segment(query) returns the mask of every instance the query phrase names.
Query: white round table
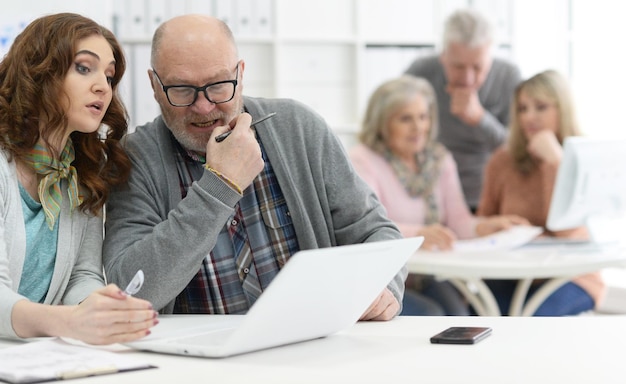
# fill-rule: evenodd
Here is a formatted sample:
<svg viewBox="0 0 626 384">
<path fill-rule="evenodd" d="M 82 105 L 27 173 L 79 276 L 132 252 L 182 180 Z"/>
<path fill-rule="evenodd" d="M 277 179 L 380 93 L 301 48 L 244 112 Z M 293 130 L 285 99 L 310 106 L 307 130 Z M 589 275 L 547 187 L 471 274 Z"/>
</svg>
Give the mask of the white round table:
<svg viewBox="0 0 626 384">
<path fill-rule="evenodd" d="M 480 316 L 501 316 L 500 311 L 493 294 L 484 281 L 490 279 L 509 279 L 518 281 L 509 312 L 510 316 L 531 316 L 546 298 L 550 296 L 554 291 L 576 276 L 597 271 L 607 267 L 626 266 L 626 246 L 600 246 L 592 244 L 578 245 L 530 245 L 512 250 L 473 252 L 443 251 L 438 252 L 418 251 L 410 257 L 407 267 L 410 273 L 433 275 L 439 279 L 449 280 L 467 299 Z M 524 303 L 533 279 L 548 279 L 545 283 Z"/>
</svg>

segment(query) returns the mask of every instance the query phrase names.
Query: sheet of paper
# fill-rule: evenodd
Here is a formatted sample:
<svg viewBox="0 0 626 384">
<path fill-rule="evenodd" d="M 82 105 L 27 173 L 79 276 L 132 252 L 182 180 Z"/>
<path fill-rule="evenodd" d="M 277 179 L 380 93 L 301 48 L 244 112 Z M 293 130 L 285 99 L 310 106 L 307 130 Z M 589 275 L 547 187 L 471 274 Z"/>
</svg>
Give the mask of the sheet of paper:
<svg viewBox="0 0 626 384">
<path fill-rule="evenodd" d="M 0 350 L 0 379 L 12 383 L 34 383 L 51 380 L 58 380 L 112 373 L 131 370 L 153 368 L 150 364 L 135 357 L 90 347 L 70 344 L 58 338 L 54 338 L 22 344 L 6 348 Z"/>
<path fill-rule="evenodd" d="M 530 242 L 543 232 L 543 228 L 534 226 L 514 226 L 507 230 L 502 231 L 486 236 L 473 239 L 456 241 L 454 245 L 454 251 L 465 252 L 475 252 L 498 251 L 513 249 L 524 245 Z"/>
</svg>

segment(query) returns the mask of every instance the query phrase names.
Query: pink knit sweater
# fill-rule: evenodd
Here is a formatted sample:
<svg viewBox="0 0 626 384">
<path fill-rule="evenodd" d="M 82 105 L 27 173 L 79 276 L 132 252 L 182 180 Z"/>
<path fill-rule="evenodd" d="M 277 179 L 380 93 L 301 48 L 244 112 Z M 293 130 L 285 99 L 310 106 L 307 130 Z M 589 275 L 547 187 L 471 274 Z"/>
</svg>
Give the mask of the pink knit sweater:
<svg viewBox="0 0 626 384">
<path fill-rule="evenodd" d="M 415 236 L 417 232 L 424 224 L 426 208 L 424 199 L 409 196 L 390 165 L 385 158 L 360 143 L 351 150 L 350 157 L 357 172 L 374 191 L 387 211 L 389 218 L 394 221 L 405 237 Z M 439 210 L 440 224 L 450 228 L 460 239 L 471 238 L 475 236 L 475 226 L 476 222 L 466 205 L 457 172 L 457 168 L 452 156 L 448 153 L 444 158 L 441 164 L 441 173 L 437 183 L 434 188 L 434 193 Z"/>
</svg>

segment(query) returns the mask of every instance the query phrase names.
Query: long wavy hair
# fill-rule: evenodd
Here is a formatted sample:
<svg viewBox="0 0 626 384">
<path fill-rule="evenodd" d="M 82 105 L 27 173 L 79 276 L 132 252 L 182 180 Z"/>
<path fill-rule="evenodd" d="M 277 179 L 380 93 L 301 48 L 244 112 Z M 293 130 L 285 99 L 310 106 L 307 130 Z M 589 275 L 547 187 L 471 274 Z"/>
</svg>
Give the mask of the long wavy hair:
<svg viewBox="0 0 626 384">
<path fill-rule="evenodd" d="M 103 118 L 101 129 L 92 133 L 73 132 L 70 136 L 75 147 L 75 159 L 73 164 L 77 171 L 84 199 L 80 210 L 99 214 L 108 197 L 111 187 L 126 182 L 130 171 L 130 162 L 119 142 L 128 130 L 128 114 L 118 93 L 118 86 L 126 68 L 123 50 L 112 32 L 88 18 L 72 13 L 59 13 L 38 18 L 28 25 L 16 38 L 0 65 L 0 146 L 14 158 L 21 159 L 41 139 L 53 156 L 59 156 L 49 143 L 67 127 L 68 119 L 61 100 L 68 97 L 63 90 L 64 80 L 74 61 L 78 42 L 93 35 L 103 36 L 111 47 L 115 61 L 115 73 L 112 83 L 112 100 Z"/>
<path fill-rule="evenodd" d="M 561 146 L 566 137 L 582 135 L 581 133 L 576 115 L 572 94 L 567 80 L 559 73 L 553 70 L 545 70 L 521 82 L 517 87 L 511 104 L 508 145 L 516 167 L 521 172 L 527 174 L 537 167 L 537 162 L 530 154 L 527 149 L 528 141 L 520 125 L 518 108 L 519 98 L 522 91 L 532 98 L 554 103 L 558 109 L 560 125 L 557 130 L 556 136 Z"/>
</svg>

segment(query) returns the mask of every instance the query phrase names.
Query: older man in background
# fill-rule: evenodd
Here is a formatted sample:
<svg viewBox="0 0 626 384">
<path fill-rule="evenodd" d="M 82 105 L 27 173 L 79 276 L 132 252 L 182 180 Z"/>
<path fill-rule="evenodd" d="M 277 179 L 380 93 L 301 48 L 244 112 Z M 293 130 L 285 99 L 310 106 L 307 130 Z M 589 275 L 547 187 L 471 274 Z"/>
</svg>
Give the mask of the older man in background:
<svg viewBox="0 0 626 384">
<path fill-rule="evenodd" d="M 483 175 L 483 169 L 492 152 L 504 142 L 506 136 L 510 104 L 515 86 L 521 81 L 521 75 L 517 66 L 502 59 L 492 57 L 495 41 L 493 26 L 486 17 L 472 9 L 461 9 L 452 13 L 445 23 L 441 54 L 416 59 L 406 71 L 407 74 L 426 78 L 433 86 L 438 98 L 440 122 L 439 141 L 447 147 L 456 161 L 465 199 L 471 210 L 475 212 L 479 201 Z"/>
</svg>

